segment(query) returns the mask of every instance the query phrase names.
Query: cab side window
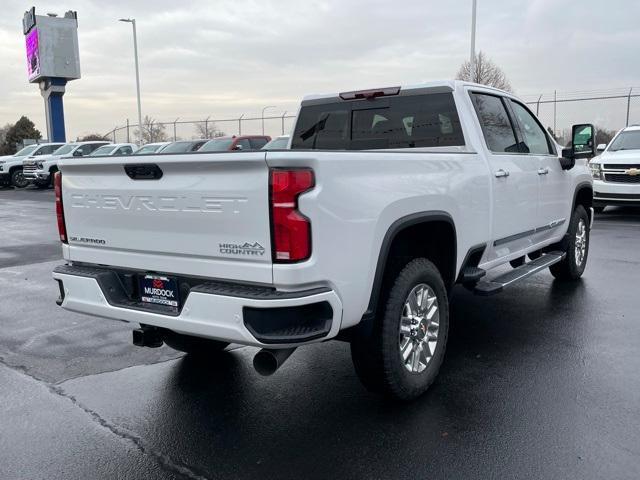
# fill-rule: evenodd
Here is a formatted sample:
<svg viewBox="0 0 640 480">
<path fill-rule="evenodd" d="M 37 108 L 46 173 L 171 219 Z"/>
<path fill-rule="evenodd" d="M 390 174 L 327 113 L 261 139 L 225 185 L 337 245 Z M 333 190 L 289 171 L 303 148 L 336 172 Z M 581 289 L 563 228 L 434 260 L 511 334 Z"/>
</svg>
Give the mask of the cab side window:
<svg viewBox="0 0 640 480">
<path fill-rule="evenodd" d="M 88 144 L 86 144 L 81 146 L 74 152 L 74 156 L 85 156 L 92 152 L 93 150 L 92 145 Z"/>
<path fill-rule="evenodd" d="M 479 93 L 472 93 L 471 98 L 479 120 L 481 125 L 482 131 L 488 147 L 492 152 L 499 153 L 520 153 L 519 146 L 516 138 L 515 131 L 508 114 L 502 98 L 498 96 Z"/>
<path fill-rule="evenodd" d="M 46 155 L 53 153 L 56 150 L 63 145 L 49 145 L 41 148 L 39 154 Z"/>
<path fill-rule="evenodd" d="M 550 143 L 546 134 L 543 129 L 533 115 L 521 104 L 513 101 L 510 101 L 515 116 L 519 124 L 522 134 L 525 147 L 524 153 L 540 155 L 548 155 L 553 153 Z"/>
<path fill-rule="evenodd" d="M 102 144 L 85 144 L 81 146 L 80 146 L 74 154 L 74 156 L 85 156 L 89 154 L 98 148 L 104 145 Z"/>
<path fill-rule="evenodd" d="M 246 150 L 251 150 L 251 146 L 249 140 L 247 139 L 241 139 L 236 142 L 236 145 L 241 145 L 243 150 L 248 151 Z"/>
<path fill-rule="evenodd" d="M 131 147 L 129 146 L 126 146 L 119 148 L 115 155 L 129 155 L 133 152 Z"/>
<path fill-rule="evenodd" d="M 249 141 L 252 149 L 257 150 L 261 149 L 267 143 L 267 139 L 265 138 L 250 138 Z"/>
</svg>

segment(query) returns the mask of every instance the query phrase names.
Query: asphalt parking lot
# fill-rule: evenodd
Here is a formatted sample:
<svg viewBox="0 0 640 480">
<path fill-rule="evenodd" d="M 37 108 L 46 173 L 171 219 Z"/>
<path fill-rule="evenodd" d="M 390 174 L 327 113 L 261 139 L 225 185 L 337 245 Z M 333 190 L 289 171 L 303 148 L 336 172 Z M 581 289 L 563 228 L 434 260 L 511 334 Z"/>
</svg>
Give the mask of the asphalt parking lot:
<svg viewBox="0 0 640 480">
<path fill-rule="evenodd" d="M 255 349 L 237 348 L 208 363 L 194 361 L 168 348 L 142 349 L 130 345 L 131 325 L 69 313 L 56 306 L 57 289 L 50 272 L 60 261 L 52 191 L 0 189 L 0 479 L 168 478 L 451 478 L 640 479 L 640 290 L 640 209 L 610 208 L 595 220 L 588 268 L 581 283 L 557 283 L 545 272 L 490 298 L 477 297 L 457 288 L 452 299 L 452 323 L 447 356 L 438 380 L 424 397 L 410 404 L 394 404 L 367 393 L 354 375 L 347 343 L 333 342 L 299 349 L 274 377 L 262 378 L 253 371 L 251 361 Z"/>
</svg>

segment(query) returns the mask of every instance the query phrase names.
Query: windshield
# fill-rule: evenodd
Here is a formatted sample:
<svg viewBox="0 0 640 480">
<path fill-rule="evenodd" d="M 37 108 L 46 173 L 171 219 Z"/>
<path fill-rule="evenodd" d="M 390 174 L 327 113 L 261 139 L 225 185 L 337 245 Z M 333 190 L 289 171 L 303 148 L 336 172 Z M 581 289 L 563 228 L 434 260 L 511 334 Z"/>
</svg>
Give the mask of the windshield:
<svg viewBox="0 0 640 480">
<path fill-rule="evenodd" d="M 612 143 L 610 147 L 609 146 L 609 151 L 630 150 L 640 150 L 640 130 L 632 130 L 628 131 L 625 131 L 619 134 Z"/>
<path fill-rule="evenodd" d="M 134 154 L 136 155 L 152 153 L 154 153 L 160 149 L 163 145 L 146 145 L 137 150 Z"/>
<path fill-rule="evenodd" d="M 286 149 L 288 142 L 289 138 L 287 137 L 279 137 L 267 143 L 262 149 L 265 150 Z"/>
<path fill-rule="evenodd" d="M 96 149 L 96 150 L 89 154 L 89 156 L 93 156 L 110 155 L 116 147 L 115 147 L 111 145 L 106 145 L 108 146 L 103 146 Z"/>
<path fill-rule="evenodd" d="M 199 150 L 201 152 L 228 151 L 234 139 L 228 138 L 225 139 L 220 138 L 214 139 L 209 141 L 202 146 Z"/>
<path fill-rule="evenodd" d="M 68 144 L 61 147 L 53 152 L 53 155 L 64 155 L 69 153 L 73 150 L 79 145 L 76 144 Z"/>
<path fill-rule="evenodd" d="M 32 153 L 38 146 L 37 143 L 36 145 L 32 145 L 25 147 L 13 155 L 16 157 L 25 156 L 26 156 Z"/>
<path fill-rule="evenodd" d="M 170 144 L 163 149 L 161 153 L 183 153 L 191 151 L 191 148 L 194 142 L 177 142 Z"/>
</svg>

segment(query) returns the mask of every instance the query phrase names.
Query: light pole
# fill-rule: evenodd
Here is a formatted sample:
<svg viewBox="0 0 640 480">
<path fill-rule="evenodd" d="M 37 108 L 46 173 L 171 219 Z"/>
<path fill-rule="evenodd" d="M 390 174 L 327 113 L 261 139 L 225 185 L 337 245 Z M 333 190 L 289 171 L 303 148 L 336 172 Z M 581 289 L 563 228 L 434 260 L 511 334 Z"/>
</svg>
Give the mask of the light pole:
<svg viewBox="0 0 640 480">
<path fill-rule="evenodd" d="M 143 141 L 143 137 L 142 130 L 143 126 L 142 123 L 141 102 L 140 89 L 139 70 L 138 53 L 137 44 L 136 19 L 119 19 L 119 21 L 128 23 L 132 23 L 133 33 L 134 52 L 135 62 L 136 83 L 137 95 L 137 102 L 139 134 L 139 144 L 142 145 Z"/>
<path fill-rule="evenodd" d="M 471 36 L 470 59 L 470 65 L 471 81 L 475 82 L 475 56 L 476 26 L 477 2 L 477 0 L 472 0 L 472 13 Z"/>
<path fill-rule="evenodd" d="M 265 106 L 262 110 L 261 118 L 262 124 L 262 134 L 263 136 L 265 132 L 264 129 L 264 118 L 265 110 L 269 108 L 277 108 L 274 106 Z"/>
</svg>

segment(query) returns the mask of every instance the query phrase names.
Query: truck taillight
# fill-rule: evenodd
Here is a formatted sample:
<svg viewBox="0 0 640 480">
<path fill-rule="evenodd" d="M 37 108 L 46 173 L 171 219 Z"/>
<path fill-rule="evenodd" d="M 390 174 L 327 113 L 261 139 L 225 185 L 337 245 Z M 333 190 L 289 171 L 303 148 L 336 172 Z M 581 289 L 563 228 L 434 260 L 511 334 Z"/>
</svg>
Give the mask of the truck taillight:
<svg viewBox="0 0 640 480">
<path fill-rule="evenodd" d="M 311 254 L 311 222 L 298 211 L 298 199 L 299 195 L 313 188 L 315 184 L 313 169 L 287 169 L 275 168 L 270 170 L 270 201 L 271 209 L 273 261 L 277 263 L 286 263 L 297 262 L 308 259 Z"/>
<path fill-rule="evenodd" d="M 67 236 L 66 229 L 63 206 L 62 193 L 62 177 L 59 171 L 54 174 L 55 209 L 56 209 L 57 222 L 60 239 L 63 243 L 67 243 Z"/>
</svg>

